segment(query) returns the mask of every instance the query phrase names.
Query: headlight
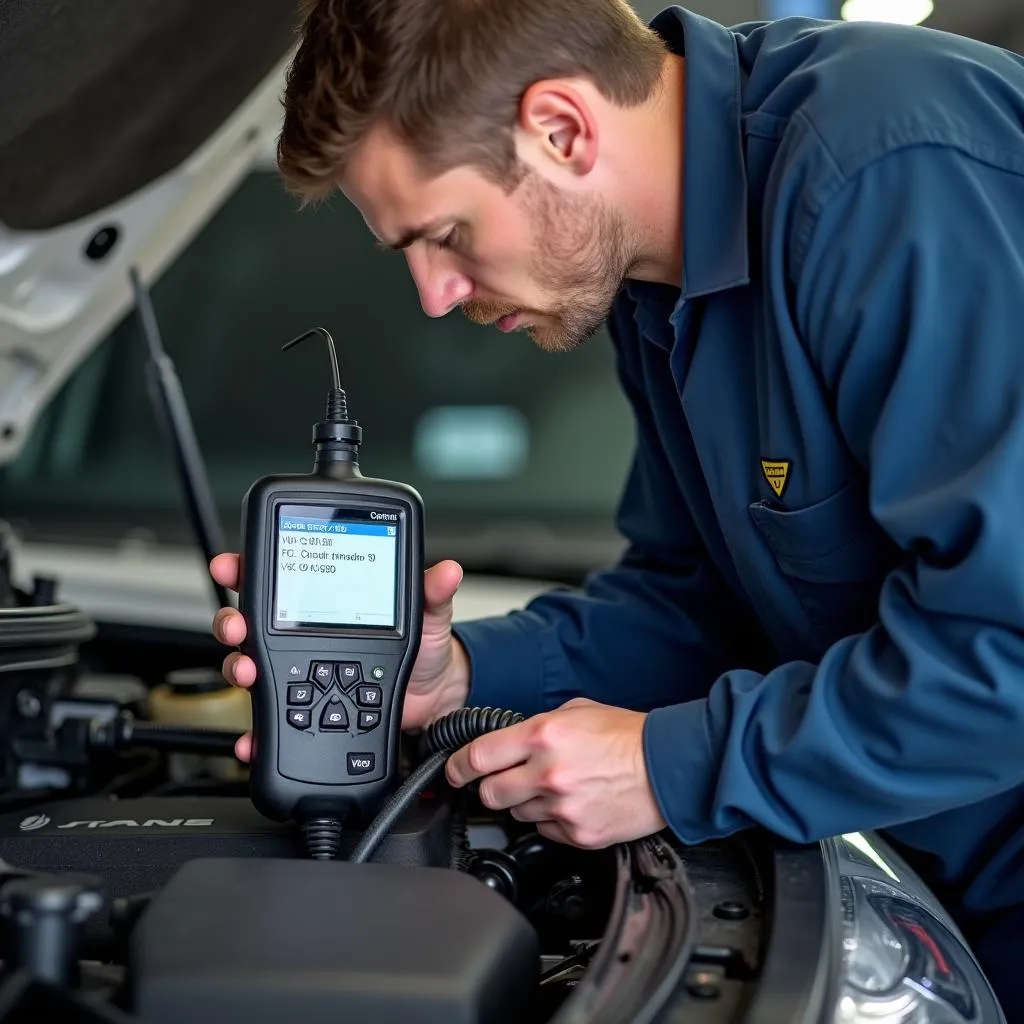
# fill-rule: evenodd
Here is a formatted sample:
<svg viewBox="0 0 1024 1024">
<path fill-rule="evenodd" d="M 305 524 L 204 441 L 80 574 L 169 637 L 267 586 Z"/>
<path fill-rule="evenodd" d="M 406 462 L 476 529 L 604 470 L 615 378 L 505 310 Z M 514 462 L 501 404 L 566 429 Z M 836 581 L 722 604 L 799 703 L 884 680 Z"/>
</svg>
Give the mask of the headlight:
<svg viewBox="0 0 1024 1024">
<path fill-rule="evenodd" d="M 837 862 L 842 909 L 842 975 L 834 1024 L 1003 1024 L 1004 1019 L 986 980 L 952 922 L 918 878 L 883 842 L 873 835 L 855 834 L 834 839 L 829 844 Z"/>
</svg>

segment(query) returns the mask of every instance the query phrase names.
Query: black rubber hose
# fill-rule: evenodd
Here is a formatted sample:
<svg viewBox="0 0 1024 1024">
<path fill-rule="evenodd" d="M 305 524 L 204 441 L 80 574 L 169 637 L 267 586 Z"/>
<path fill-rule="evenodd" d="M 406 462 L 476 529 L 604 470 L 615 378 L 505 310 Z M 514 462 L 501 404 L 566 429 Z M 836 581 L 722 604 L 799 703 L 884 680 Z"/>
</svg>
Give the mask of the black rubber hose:
<svg viewBox="0 0 1024 1024">
<path fill-rule="evenodd" d="M 121 715 L 111 721 L 98 720 L 92 723 L 90 729 L 90 742 L 93 747 L 116 750 L 143 747 L 170 751 L 232 756 L 240 733 L 174 724 L 139 721 L 128 715 Z"/>
<path fill-rule="evenodd" d="M 470 845 L 467 816 L 463 805 L 465 801 L 459 800 L 453 810 L 449 858 L 449 865 L 452 870 L 462 873 L 467 873 L 472 865 L 473 857 Z"/>
<path fill-rule="evenodd" d="M 451 751 L 441 751 L 432 755 L 415 770 L 392 796 L 371 823 L 348 859 L 353 863 L 364 863 L 370 859 L 382 840 L 409 805 L 443 770 Z"/>
<path fill-rule="evenodd" d="M 426 731 L 425 742 L 430 755 L 406 780 L 392 796 L 374 819 L 350 855 L 349 861 L 353 863 L 365 863 L 372 857 L 383 838 L 418 794 L 440 775 L 451 753 L 482 735 L 524 721 L 524 716 L 516 712 L 490 708 L 461 708 L 433 723 Z"/>
<path fill-rule="evenodd" d="M 234 755 L 235 745 L 241 734 L 236 732 L 162 723 L 136 722 L 131 727 L 128 743 L 133 746 L 141 746 L 185 752 L 215 754 Z"/>
</svg>

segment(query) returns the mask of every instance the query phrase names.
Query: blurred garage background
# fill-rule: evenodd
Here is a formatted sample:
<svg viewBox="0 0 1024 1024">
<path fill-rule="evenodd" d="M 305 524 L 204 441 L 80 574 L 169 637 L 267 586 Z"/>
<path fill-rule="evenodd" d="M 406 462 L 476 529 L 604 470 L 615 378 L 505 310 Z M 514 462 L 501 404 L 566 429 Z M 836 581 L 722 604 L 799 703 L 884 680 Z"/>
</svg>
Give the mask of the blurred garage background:
<svg viewBox="0 0 1024 1024">
<path fill-rule="evenodd" d="M 608 346 L 599 339 L 571 357 L 540 354 L 525 335 L 509 337 L 471 325 L 458 315 L 432 321 L 422 313 L 402 255 L 379 252 L 358 215 L 341 200 L 299 213 L 276 181 L 269 137 L 262 166 L 247 177 L 154 285 L 153 297 L 165 344 L 176 365 L 205 456 L 228 547 L 236 546 L 240 499 L 252 480 L 265 473 L 308 470 L 310 425 L 319 415 L 329 380 L 326 352 L 313 344 L 282 354 L 281 343 L 317 324 L 331 330 L 338 344 L 353 413 L 365 427 L 364 472 L 410 482 L 422 492 L 428 512 L 428 559 L 458 558 L 476 581 L 500 579 L 493 607 L 479 601 L 461 606 L 462 614 L 486 613 L 529 596 L 537 579 L 576 582 L 589 570 L 614 558 L 622 545 L 612 519 L 633 446 L 631 417 L 616 382 Z M 137 615 L 151 596 L 139 588 L 139 573 L 166 590 L 156 599 L 161 615 L 198 629 L 209 623 L 209 587 L 195 545 L 172 458 L 163 444 L 144 384 L 145 345 L 135 314 L 129 313 L 84 360 L 48 407 L 16 461 L 0 470 L 4 515 L 29 545 L 26 566 L 61 575 L 69 599 L 83 600 L 98 615 Z M 689 6 L 725 24 L 797 14 L 916 22 L 1024 51 L 1024 5 L 1018 0 L 717 0 Z M 647 19 L 664 6 L 659 0 L 637 0 L 638 11 Z M 108 556 L 129 551 L 135 569 L 125 574 Z M 96 583 L 105 574 L 116 594 Z"/>
<path fill-rule="evenodd" d="M 725 24 L 734 24 L 750 20 L 800 16 L 879 20 L 910 24 L 918 24 L 975 38 L 1019 52 L 1024 49 L 1024 5 L 1018 0 L 699 0 L 682 6 Z M 644 18 L 649 18 L 666 5 L 655 0 L 635 0 L 634 5 Z"/>
</svg>

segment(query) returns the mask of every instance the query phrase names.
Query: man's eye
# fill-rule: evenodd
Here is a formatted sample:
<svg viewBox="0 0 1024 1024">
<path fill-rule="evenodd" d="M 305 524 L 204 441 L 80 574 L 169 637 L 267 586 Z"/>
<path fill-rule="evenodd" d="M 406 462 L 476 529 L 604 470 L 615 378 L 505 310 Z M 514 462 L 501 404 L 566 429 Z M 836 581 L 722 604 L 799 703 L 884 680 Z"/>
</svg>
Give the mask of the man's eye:
<svg viewBox="0 0 1024 1024">
<path fill-rule="evenodd" d="M 456 240 L 457 229 L 453 229 L 444 236 L 442 238 L 433 240 L 435 245 L 439 248 L 444 249 L 449 249 L 453 248 Z"/>
</svg>

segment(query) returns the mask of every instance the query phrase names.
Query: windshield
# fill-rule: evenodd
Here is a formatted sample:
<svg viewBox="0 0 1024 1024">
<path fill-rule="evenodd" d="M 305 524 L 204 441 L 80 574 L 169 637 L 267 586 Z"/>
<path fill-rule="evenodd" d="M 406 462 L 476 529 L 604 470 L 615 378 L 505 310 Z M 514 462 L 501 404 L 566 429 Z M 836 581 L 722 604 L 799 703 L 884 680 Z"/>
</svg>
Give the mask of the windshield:
<svg viewBox="0 0 1024 1024">
<path fill-rule="evenodd" d="M 582 568 L 606 559 L 620 546 L 611 522 L 633 447 L 633 421 L 615 376 L 611 346 L 604 334 L 568 356 L 541 353 L 526 335 L 507 335 L 471 324 L 457 312 L 436 321 L 424 315 L 403 256 L 378 250 L 356 210 L 341 199 L 301 213 L 270 170 L 251 174 L 215 217 L 153 286 L 153 300 L 163 339 L 186 396 L 229 544 L 237 543 L 240 502 L 251 481 L 264 474 L 309 472 L 311 426 L 320 417 L 331 381 L 327 348 L 314 338 L 283 354 L 281 344 L 314 326 L 324 326 L 336 339 L 351 414 L 364 426 L 363 473 L 407 482 L 420 490 L 426 507 L 429 557 L 457 557 L 471 568 L 556 572 L 560 561 Z M 116 539 L 140 529 L 161 542 L 183 542 L 191 537 L 179 480 L 146 392 L 146 344 L 134 312 L 116 327 L 56 396 L 19 459 L 0 473 L 4 515 L 31 539 Z"/>
</svg>

